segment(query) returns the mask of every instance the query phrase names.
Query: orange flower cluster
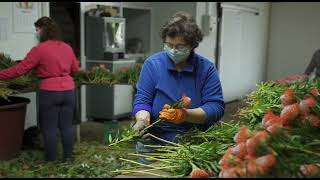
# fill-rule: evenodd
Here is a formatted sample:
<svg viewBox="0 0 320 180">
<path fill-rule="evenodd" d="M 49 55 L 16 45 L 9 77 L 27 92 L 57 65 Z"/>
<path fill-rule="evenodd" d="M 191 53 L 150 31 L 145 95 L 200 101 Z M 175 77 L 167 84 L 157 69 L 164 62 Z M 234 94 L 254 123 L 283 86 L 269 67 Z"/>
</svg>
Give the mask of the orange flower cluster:
<svg viewBox="0 0 320 180">
<path fill-rule="evenodd" d="M 314 88 L 300 101 L 296 99 L 293 89 L 288 88 L 280 98 L 283 108 L 279 116 L 271 110 L 267 110 L 262 120 L 261 126 L 262 130 L 250 133 L 248 129 L 245 127 L 240 128 L 238 132 L 234 137 L 235 146 L 230 147 L 224 154 L 219 163 L 221 170 L 219 176 L 221 178 L 250 177 L 259 177 L 267 175 L 276 164 L 277 160 L 277 156 L 274 150 L 268 146 L 268 142 L 270 139 L 270 135 L 275 134 L 279 128 L 285 128 L 290 129 L 294 123 L 293 122 L 298 118 L 303 125 L 309 123 L 313 127 L 319 127 L 320 123 L 320 118 L 314 113 L 314 109 L 317 105 L 317 100 L 320 96 L 318 89 Z M 320 173 L 320 168 L 314 164 L 310 164 L 306 165 L 302 165 L 300 169 L 306 175 L 315 175 Z"/>
<path fill-rule="evenodd" d="M 258 131 L 250 133 L 246 127 L 242 127 L 234 137 L 234 141 L 237 142 L 235 146 L 229 148 L 225 153 L 219 163 L 221 170 L 219 174 L 219 178 L 225 178 L 248 177 L 257 177 L 261 175 L 266 175 L 275 164 L 277 160 L 274 152 L 270 148 L 267 152 L 261 153 L 259 151 L 263 146 L 266 147 L 266 143 L 269 139 L 269 134 L 265 131 Z"/>
</svg>

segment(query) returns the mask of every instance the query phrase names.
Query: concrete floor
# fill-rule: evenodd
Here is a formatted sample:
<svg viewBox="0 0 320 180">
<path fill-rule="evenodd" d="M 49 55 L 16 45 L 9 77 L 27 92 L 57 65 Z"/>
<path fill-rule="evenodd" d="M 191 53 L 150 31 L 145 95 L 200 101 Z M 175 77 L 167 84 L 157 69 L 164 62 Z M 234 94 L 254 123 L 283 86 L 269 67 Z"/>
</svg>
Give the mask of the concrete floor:
<svg viewBox="0 0 320 180">
<path fill-rule="evenodd" d="M 107 123 L 113 123 L 110 121 L 106 122 L 102 121 L 87 121 L 89 122 L 85 122 L 80 125 L 80 141 L 91 142 L 95 141 L 99 142 L 104 143 L 104 137 L 103 139 L 105 128 L 107 127 Z M 236 117 L 234 117 L 234 114 L 241 108 L 245 106 L 245 104 L 241 101 L 233 101 L 235 102 L 227 103 L 226 106 L 225 113 L 222 119 L 220 120 L 226 122 L 230 120 L 236 120 Z M 120 175 L 114 178 L 158 178 L 155 176 L 149 175 L 133 174 L 130 174 L 126 175 Z M 128 118 L 120 119 L 118 122 L 118 126 L 123 128 L 128 126 L 130 123 L 134 122 L 134 119 L 130 119 L 128 116 Z M 165 172 L 160 172 L 159 170 L 158 174 L 163 174 L 164 176 Z"/>
</svg>

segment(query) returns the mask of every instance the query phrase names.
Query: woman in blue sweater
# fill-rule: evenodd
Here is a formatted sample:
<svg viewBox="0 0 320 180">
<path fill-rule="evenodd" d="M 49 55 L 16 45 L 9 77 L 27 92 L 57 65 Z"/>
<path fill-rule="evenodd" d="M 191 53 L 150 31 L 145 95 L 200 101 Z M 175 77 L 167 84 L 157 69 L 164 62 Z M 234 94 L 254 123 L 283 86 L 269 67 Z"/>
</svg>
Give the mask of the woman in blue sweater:
<svg viewBox="0 0 320 180">
<path fill-rule="evenodd" d="M 190 14 L 183 12 L 178 12 L 169 19 L 163 26 L 161 30 L 161 35 L 164 45 L 164 50 L 151 56 L 145 61 L 136 87 L 137 89 L 133 106 L 133 114 L 136 119 L 135 129 L 140 130 L 156 120 L 160 116 L 163 121 L 149 129 L 149 133 L 168 141 L 177 142 L 176 135 L 186 132 L 192 128 L 207 129 L 216 122 L 220 120 L 224 113 L 225 104 L 224 103 L 221 85 L 215 65 L 209 60 L 194 52 L 203 38 L 203 34 Z M 173 109 L 169 110 L 163 107 L 166 104 L 172 104 L 180 99 L 184 95 L 190 97 L 192 102 L 190 108 L 185 110 L 177 109 Z M 155 140 L 151 140 L 147 143 L 153 144 L 160 143 Z M 137 145 L 137 150 L 141 149 L 142 145 L 139 141 Z"/>
</svg>

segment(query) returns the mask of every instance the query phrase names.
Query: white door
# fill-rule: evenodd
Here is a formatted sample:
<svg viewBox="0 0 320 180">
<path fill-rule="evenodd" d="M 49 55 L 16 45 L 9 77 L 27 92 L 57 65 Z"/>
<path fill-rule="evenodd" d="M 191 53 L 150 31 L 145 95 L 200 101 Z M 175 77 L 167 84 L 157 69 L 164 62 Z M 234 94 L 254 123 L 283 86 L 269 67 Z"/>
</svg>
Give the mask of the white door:
<svg viewBox="0 0 320 180">
<path fill-rule="evenodd" d="M 221 49 L 220 53 L 219 62 L 219 74 L 223 90 L 225 102 L 229 102 L 235 100 L 243 98 L 255 85 L 257 83 L 252 81 L 255 74 L 251 68 L 254 63 L 256 56 L 255 57 L 254 47 L 252 47 L 256 42 L 258 38 L 255 34 L 256 29 L 254 27 L 258 19 L 254 14 L 244 11 L 240 9 L 234 9 L 226 7 L 223 7 L 222 14 L 221 31 L 220 41 L 219 45 Z"/>
</svg>

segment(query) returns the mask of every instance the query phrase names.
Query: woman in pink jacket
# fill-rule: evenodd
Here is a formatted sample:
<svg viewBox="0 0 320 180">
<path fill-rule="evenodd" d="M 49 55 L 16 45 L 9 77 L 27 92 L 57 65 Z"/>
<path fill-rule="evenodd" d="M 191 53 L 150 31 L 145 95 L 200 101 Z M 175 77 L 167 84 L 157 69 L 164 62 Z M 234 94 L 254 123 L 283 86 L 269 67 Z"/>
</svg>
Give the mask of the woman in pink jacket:
<svg viewBox="0 0 320 180">
<path fill-rule="evenodd" d="M 42 17 L 33 24 L 36 26 L 37 38 L 41 42 L 30 50 L 30 51 L 22 61 L 16 65 L 7 69 L 0 71 L 0 80 L 5 80 L 18 77 L 34 69 L 41 80 L 39 87 L 40 88 L 39 99 L 39 114 L 40 128 L 43 136 L 44 142 L 45 156 L 47 161 L 56 161 L 57 131 L 59 127 L 64 153 L 63 161 L 68 161 L 72 159 L 72 154 L 75 138 L 75 130 L 72 124 L 74 108 L 75 108 L 75 83 L 71 75 L 73 73 L 79 70 L 79 64 L 71 47 L 60 40 L 60 32 L 56 23 L 50 17 Z"/>
</svg>

